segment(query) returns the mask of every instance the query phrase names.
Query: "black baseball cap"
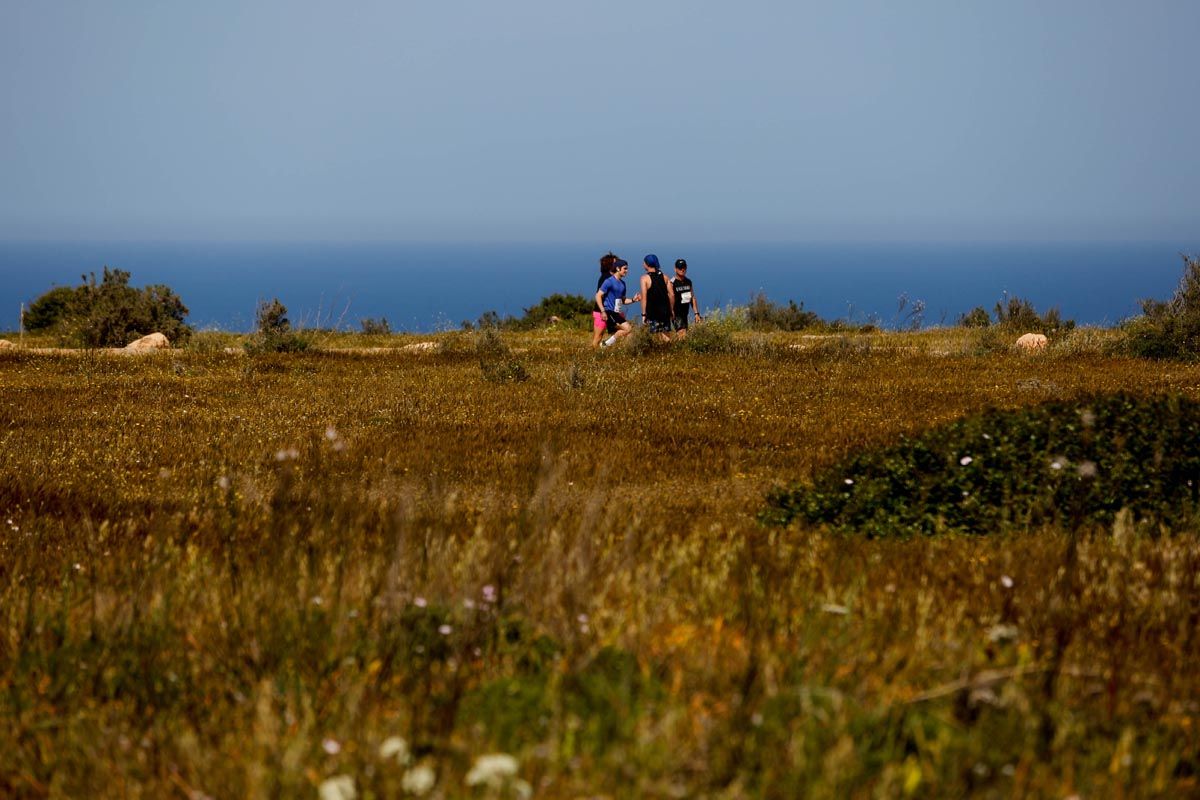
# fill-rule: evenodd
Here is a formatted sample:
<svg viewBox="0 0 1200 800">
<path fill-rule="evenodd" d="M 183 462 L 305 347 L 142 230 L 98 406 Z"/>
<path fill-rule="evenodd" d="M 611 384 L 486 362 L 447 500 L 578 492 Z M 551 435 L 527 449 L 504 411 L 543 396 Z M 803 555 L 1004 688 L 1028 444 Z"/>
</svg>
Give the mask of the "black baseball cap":
<svg viewBox="0 0 1200 800">
<path fill-rule="evenodd" d="M 614 269 L 618 269 L 622 267 L 628 266 L 628 262 L 619 258 L 615 260 L 614 265 L 613 264 Z"/>
<path fill-rule="evenodd" d="M 678 269 L 682 269 L 687 270 L 687 263 L 685 259 L 681 258 L 676 260 L 674 266 Z"/>
</svg>

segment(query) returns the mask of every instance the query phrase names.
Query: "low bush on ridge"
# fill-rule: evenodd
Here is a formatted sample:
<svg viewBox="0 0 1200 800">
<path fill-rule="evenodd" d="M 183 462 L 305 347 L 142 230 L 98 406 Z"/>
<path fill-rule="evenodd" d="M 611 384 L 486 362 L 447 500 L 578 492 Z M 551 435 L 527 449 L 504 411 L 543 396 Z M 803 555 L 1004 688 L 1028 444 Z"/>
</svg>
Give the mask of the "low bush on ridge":
<svg viewBox="0 0 1200 800">
<path fill-rule="evenodd" d="M 494 383 L 522 382 L 529 378 L 528 373 L 521 362 L 511 352 L 495 328 L 485 328 L 476 336 L 475 349 L 484 379 Z"/>
<path fill-rule="evenodd" d="M 798 519 L 873 536 L 958 532 L 983 534 L 1055 523 L 1076 527 L 1082 524 L 1111 524 L 1118 512 L 1128 508 L 1135 518 L 1172 525 L 1191 519 L 1200 495 L 1200 403 L 1181 397 L 1163 396 L 1144 398 L 1119 393 L 1010 411 L 990 411 L 948 424 L 889 447 L 865 451 L 819 471 L 811 485 L 773 490 L 760 519 L 780 525 Z"/>
<path fill-rule="evenodd" d="M 759 331 L 801 331 L 822 325 L 822 319 L 812 310 L 805 310 L 803 302 L 798 304 L 793 300 L 789 300 L 786 306 L 772 302 L 761 292 L 752 298 L 745 310 L 746 325 L 751 329 Z"/>
<path fill-rule="evenodd" d="M 1132 355 L 1151 358 L 1194 360 L 1200 357 L 1200 258 L 1184 256 L 1184 273 L 1172 298 L 1166 302 L 1149 299 L 1141 301 L 1143 314 L 1126 325 L 1126 347 Z"/>
<path fill-rule="evenodd" d="M 465 330 L 496 328 L 513 331 L 527 331 L 545 327 L 558 322 L 577 322 L 585 317 L 590 321 L 593 305 L 593 299 L 577 295 L 566 295 L 557 293 L 542 298 L 538 304 L 524 309 L 524 315 L 519 318 L 511 316 L 502 317 L 493 310 L 484 312 L 475 323 L 464 321 L 461 326 Z"/>
<path fill-rule="evenodd" d="M 134 340 L 154 332 L 162 333 L 173 343 L 186 341 L 192 334 L 192 328 L 183 322 L 189 311 L 177 294 L 166 285 L 150 285 L 138 289 L 129 285 L 131 274 L 126 271 L 105 266 L 98 282 L 94 273 L 85 277 L 78 287 L 55 287 L 36 299 L 24 316 L 24 325 L 32 332 L 44 331 L 58 334 L 60 340 L 88 347 L 122 347 Z"/>
<path fill-rule="evenodd" d="M 293 330 L 287 315 L 287 308 L 276 298 L 269 302 L 261 302 L 256 312 L 257 330 L 254 336 L 243 345 L 249 354 L 303 352 L 313 345 L 309 338 Z"/>
</svg>

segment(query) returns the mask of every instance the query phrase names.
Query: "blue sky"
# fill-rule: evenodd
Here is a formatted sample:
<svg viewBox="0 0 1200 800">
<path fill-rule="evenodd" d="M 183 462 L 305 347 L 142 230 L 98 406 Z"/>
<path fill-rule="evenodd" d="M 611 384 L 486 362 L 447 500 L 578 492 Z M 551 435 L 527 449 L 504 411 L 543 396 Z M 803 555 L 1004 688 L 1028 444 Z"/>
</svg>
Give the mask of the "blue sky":
<svg viewBox="0 0 1200 800">
<path fill-rule="evenodd" d="M 5 0 L 0 5 L 0 240 L 603 240 L 653 236 L 678 240 L 994 240 L 1191 238 L 1200 222 L 1200 163 L 1194 138 L 1200 127 L 1200 70 L 1194 65 L 1200 3 L 1080 1 L 914 2 L 655 2 L 538 0 L 415 2 L 88 2 Z"/>
</svg>

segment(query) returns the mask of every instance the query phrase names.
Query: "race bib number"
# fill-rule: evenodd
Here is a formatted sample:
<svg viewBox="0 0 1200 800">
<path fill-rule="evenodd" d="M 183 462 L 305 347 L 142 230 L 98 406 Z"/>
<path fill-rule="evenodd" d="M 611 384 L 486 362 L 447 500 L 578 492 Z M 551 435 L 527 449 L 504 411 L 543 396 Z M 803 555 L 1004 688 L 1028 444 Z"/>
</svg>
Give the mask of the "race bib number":
<svg viewBox="0 0 1200 800">
<path fill-rule="evenodd" d="M 689 305 L 692 301 L 692 291 L 685 291 L 681 293 L 680 299 L 682 305 Z"/>
</svg>

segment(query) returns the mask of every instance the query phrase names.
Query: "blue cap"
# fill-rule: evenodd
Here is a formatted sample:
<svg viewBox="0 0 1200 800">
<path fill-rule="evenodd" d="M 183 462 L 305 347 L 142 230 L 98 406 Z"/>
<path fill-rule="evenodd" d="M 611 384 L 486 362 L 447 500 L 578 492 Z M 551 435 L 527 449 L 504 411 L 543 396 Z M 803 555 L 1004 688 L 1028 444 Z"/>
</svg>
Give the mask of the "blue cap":
<svg viewBox="0 0 1200 800">
<path fill-rule="evenodd" d="M 644 263 L 656 269 L 659 268 L 659 262 L 658 257 L 654 254 L 649 254 L 644 257 Z"/>
<path fill-rule="evenodd" d="M 618 269 L 624 267 L 628 265 L 626 261 L 618 258 L 614 261 L 613 265 L 614 269 Z"/>
</svg>

